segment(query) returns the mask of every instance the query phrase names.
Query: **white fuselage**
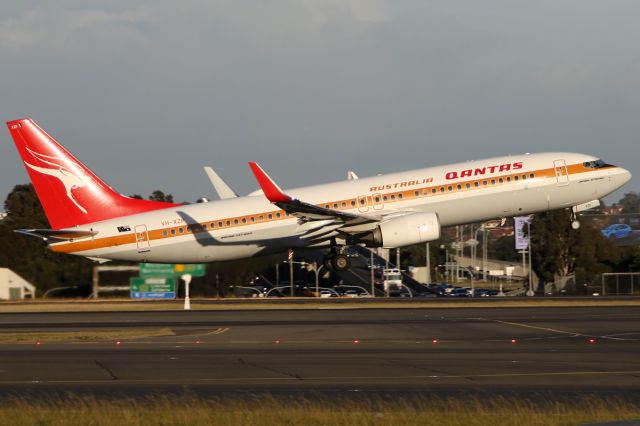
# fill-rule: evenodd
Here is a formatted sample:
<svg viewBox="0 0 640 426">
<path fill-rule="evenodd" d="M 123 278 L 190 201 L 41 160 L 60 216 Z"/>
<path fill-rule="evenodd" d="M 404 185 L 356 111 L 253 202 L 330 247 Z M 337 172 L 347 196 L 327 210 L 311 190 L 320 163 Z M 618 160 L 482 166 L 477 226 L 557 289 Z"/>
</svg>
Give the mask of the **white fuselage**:
<svg viewBox="0 0 640 426">
<path fill-rule="evenodd" d="M 517 156 L 508 156 L 408 171 L 287 190 L 288 194 L 305 202 L 340 211 L 388 218 L 398 214 L 414 212 L 432 212 L 437 214 L 442 227 L 574 206 L 603 198 L 629 181 L 630 173 L 625 169 L 613 166 L 591 167 L 585 165 L 598 159 L 592 156 L 573 153 L 543 153 Z M 208 262 L 238 259 L 296 248 L 328 245 L 326 239 L 319 245 L 307 237 L 314 228 L 325 234 L 332 229 L 321 229 L 329 223 L 313 222 L 302 223 L 267 200 L 261 192 L 248 196 L 164 209 L 83 225 L 81 229 L 90 229 L 98 233 L 91 238 L 51 244 L 51 250 L 95 258 L 144 262 L 183 263 Z"/>
</svg>

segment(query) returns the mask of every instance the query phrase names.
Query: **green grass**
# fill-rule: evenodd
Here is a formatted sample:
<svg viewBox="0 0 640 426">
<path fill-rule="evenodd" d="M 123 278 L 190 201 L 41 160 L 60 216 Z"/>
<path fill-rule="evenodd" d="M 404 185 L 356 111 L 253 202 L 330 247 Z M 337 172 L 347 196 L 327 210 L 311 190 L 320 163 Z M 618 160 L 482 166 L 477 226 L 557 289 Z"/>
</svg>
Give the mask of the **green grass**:
<svg viewBox="0 0 640 426">
<path fill-rule="evenodd" d="M 0 404 L 0 418 L 3 424 L 20 425 L 216 425 L 265 425 L 270 426 L 293 425 L 437 425 L 442 426 L 467 425 L 576 425 L 589 422 L 640 419 L 640 408 L 639 404 L 613 399 L 602 400 L 596 397 L 585 397 L 578 400 L 561 402 L 523 401 L 518 399 L 497 397 L 481 400 L 431 399 L 417 398 L 406 401 L 395 399 L 332 401 L 317 399 L 247 395 L 236 399 L 226 398 L 207 399 L 194 396 L 158 396 L 140 400 L 124 398 L 116 399 L 105 399 L 67 395 L 63 397 L 31 398 L 11 397 Z"/>
</svg>

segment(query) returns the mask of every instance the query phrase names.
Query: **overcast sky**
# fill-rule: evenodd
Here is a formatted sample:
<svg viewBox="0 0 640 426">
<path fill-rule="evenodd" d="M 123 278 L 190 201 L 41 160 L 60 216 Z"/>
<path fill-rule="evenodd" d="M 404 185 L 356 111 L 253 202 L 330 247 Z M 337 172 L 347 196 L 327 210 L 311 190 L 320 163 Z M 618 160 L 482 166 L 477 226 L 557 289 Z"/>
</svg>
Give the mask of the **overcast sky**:
<svg viewBox="0 0 640 426">
<path fill-rule="evenodd" d="M 54 1 L 0 1 L 0 116 L 3 122 L 28 115 L 102 178 L 122 193 L 147 195 L 156 188 L 173 194 L 179 202 L 214 195 L 202 166 L 211 165 L 241 194 L 257 188 L 246 161 L 258 161 L 284 188 L 343 179 L 348 168 L 362 176 L 499 155 L 556 150 L 589 153 L 630 169 L 635 179 L 613 199 L 627 191 L 640 189 L 640 44 L 640 1 L 519 1 L 333 0 L 125 1 L 99 2 L 58 0 Z M 0 135 L 0 198 L 28 178 L 6 129 Z"/>
</svg>

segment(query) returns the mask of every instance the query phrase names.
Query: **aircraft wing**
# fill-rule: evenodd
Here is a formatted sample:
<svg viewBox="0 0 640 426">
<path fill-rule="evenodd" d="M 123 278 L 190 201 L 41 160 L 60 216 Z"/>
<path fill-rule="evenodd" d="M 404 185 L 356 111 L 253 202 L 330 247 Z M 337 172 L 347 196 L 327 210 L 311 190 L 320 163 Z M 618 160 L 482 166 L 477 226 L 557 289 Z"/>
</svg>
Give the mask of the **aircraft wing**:
<svg viewBox="0 0 640 426">
<path fill-rule="evenodd" d="M 356 214 L 333 209 L 326 208 L 299 200 L 284 193 L 278 186 L 256 162 L 250 162 L 249 164 L 264 194 L 269 201 L 281 208 L 285 211 L 299 218 L 304 221 L 312 221 L 331 220 L 334 222 L 341 222 L 345 228 L 369 223 L 373 224 L 381 221 L 382 217 L 368 215 Z"/>
</svg>

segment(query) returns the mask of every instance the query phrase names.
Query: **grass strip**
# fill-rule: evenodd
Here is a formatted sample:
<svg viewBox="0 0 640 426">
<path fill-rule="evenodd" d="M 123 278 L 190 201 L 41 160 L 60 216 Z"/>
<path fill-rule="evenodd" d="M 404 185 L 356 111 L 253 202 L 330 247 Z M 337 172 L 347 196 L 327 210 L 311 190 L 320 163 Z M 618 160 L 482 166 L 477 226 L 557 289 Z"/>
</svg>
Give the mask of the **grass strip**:
<svg viewBox="0 0 640 426">
<path fill-rule="evenodd" d="M 386 399 L 364 399 L 343 401 L 261 395 L 246 395 L 236 398 L 203 398 L 195 396 L 156 396 L 139 399 L 65 395 L 43 398 L 15 396 L 5 399 L 0 407 L 0 414 L 3 424 L 20 425 L 56 425 L 79 424 L 104 425 L 259 425 L 271 426 L 292 425 L 334 425 L 338 426 L 381 425 L 436 425 L 440 426 L 485 425 L 574 425 L 597 422 L 640 419 L 640 408 L 639 404 L 613 398 L 604 400 L 594 396 L 573 400 L 551 401 L 498 397 L 483 399 L 445 399 L 416 397 L 410 400 Z"/>
<path fill-rule="evenodd" d="M 169 336 L 175 334 L 169 327 L 162 328 L 137 328 L 117 330 L 97 330 L 75 331 L 50 331 L 28 332 L 0 332 L 0 344 L 21 343 L 30 343 L 38 341 L 45 342 L 94 342 L 109 340 L 118 340 L 164 336 Z"/>
<path fill-rule="evenodd" d="M 208 299 L 192 300 L 191 305 L 191 310 L 213 311 L 236 310 L 273 310 L 344 309 L 404 309 L 429 308 L 433 309 L 462 308 L 507 308 L 530 307 L 602 307 L 625 306 L 640 306 L 640 299 L 636 298 L 611 300 L 594 298 L 584 299 L 507 299 L 486 301 L 478 300 L 466 300 L 454 301 L 446 298 L 423 301 L 409 301 L 397 302 L 393 300 L 377 300 L 355 301 L 339 300 L 335 301 L 330 299 L 322 300 L 289 301 L 285 299 L 271 300 L 267 299 L 251 300 Z M 15 302 L 0 302 L 0 312 L 6 313 L 67 312 L 159 311 L 184 311 L 182 299 L 170 302 L 164 301 L 146 301 L 112 300 L 105 301 Z"/>
</svg>

